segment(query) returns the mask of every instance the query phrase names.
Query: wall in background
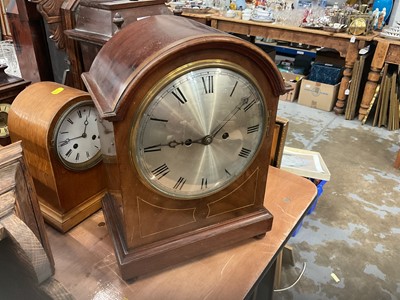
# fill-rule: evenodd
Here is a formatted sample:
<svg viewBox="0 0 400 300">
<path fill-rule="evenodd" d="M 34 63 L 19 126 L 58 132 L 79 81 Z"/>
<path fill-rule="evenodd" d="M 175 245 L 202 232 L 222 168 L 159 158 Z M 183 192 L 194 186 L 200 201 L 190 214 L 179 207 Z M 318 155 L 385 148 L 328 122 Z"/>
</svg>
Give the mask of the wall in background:
<svg viewBox="0 0 400 300">
<path fill-rule="evenodd" d="M 389 21 L 389 25 L 391 26 L 396 24 L 395 21 L 399 21 L 400 23 L 400 0 L 395 0 L 394 3 L 393 8 Z"/>
</svg>

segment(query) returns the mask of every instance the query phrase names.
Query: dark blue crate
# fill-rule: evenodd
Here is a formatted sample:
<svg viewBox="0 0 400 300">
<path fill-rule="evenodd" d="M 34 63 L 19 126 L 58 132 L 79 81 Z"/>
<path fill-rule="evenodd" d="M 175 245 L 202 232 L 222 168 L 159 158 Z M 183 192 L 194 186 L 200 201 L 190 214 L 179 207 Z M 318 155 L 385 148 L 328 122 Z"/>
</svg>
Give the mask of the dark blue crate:
<svg viewBox="0 0 400 300">
<path fill-rule="evenodd" d="M 323 188 L 327 181 L 323 180 L 317 180 L 310 178 L 309 179 L 309 180 L 316 184 L 317 190 L 317 194 L 310 207 L 307 212 L 307 215 L 311 214 L 315 209 L 319 198 L 322 194 L 323 192 Z M 300 230 L 303 224 L 303 220 L 301 220 L 299 224 L 297 226 L 292 234 L 292 237 L 295 237 Z"/>
<path fill-rule="evenodd" d="M 323 192 L 323 188 L 327 181 L 323 180 L 317 181 L 314 179 L 309 179 L 316 184 L 317 190 L 317 195 L 308 211 L 307 210 L 307 215 L 311 214 L 314 211 L 317 204 L 319 198 L 322 194 Z"/>
</svg>

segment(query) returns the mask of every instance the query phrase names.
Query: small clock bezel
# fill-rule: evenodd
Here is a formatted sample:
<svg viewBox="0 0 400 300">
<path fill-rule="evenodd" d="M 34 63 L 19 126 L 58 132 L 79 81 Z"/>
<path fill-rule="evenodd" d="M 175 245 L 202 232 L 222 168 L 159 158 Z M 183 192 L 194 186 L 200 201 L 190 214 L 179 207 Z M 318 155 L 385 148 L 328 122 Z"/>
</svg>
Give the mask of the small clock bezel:
<svg viewBox="0 0 400 300">
<path fill-rule="evenodd" d="M 102 161 L 101 146 L 95 156 L 84 162 L 78 163 L 72 163 L 65 160 L 60 154 L 57 147 L 56 142 L 59 131 L 62 124 L 66 117 L 74 110 L 79 107 L 91 105 L 96 111 L 95 103 L 91 100 L 84 100 L 79 102 L 71 104 L 68 108 L 65 109 L 59 117 L 54 127 L 51 144 L 56 156 L 58 160 L 65 168 L 69 170 L 78 172 L 87 170 L 95 166 Z M 97 129 L 97 123 L 96 126 Z"/>
<path fill-rule="evenodd" d="M 3 113 L 8 115 L 8 113 L 11 107 L 11 104 L 10 103 L 2 102 L 1 104 L 0 102 L 0 106 L 8 106 L 8 110 L 6 111 L 0 111 L 0 113 Z M 8 133 L 4 135 L 3 136 L 0 132 L 0 139 L 7 139 L 10 135 L 8 130 L 7 129 Z M 3 125 L 5 126 L 0 126 L 0 128 L 4 128 L 8 129 L 8 124 L 7 122 Z M 8 119 L 8 116 L 7 117 Z"/>
</svg>

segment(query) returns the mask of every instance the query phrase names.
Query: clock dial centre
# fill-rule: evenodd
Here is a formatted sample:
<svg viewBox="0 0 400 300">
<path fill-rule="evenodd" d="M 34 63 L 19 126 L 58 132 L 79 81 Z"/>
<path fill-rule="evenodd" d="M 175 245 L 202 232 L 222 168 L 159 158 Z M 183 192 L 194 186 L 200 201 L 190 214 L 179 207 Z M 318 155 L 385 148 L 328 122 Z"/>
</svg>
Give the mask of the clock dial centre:
<svg viewBox="0 0 400 300">
<path fill-rule="evenodd" d="M 210 135 L 205 136 L 202 140 L 202 144 L 205 145 L 210 145 L 212 143 L 213 139 L 214 138 Z"/>
</svg>

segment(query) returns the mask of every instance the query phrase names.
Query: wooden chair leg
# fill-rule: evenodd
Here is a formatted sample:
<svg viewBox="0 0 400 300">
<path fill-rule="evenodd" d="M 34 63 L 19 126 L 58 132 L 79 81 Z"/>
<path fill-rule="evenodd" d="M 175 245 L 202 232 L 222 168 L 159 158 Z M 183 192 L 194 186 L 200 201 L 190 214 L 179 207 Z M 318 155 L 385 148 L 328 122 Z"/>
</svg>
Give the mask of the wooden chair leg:
<svg viewBox="0 0 400 300">
<path fill-rule="evenodd" d="M 396 159 L 394 163 L 394 167 L 397 169 L 400 169 L 400 149 L 397 154 L 397 155 Z"/>
<path fill-rule="evenodd" d="M 278 289 L 280 288 L 281 280 L 282 262 L 283 256 L 283 250 L 281 250 L 277 256 L 276 261 L 276 267 L 274 277 L 274 289 Z"/>
</svg>

